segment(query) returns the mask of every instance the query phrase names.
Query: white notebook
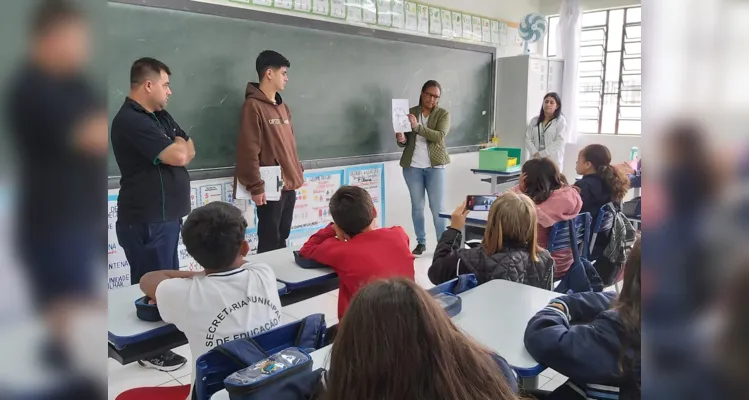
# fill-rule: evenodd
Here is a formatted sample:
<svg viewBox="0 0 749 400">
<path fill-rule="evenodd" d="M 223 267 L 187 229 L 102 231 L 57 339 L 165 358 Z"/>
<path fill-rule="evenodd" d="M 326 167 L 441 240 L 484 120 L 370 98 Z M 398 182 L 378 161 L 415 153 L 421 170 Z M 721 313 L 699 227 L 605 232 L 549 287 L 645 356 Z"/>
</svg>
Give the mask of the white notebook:
<svg viewBox="0 0 749 400">
<path fill-rule="evenodd" d="M 281 178 L 281 170 L 280 166 L 269 166 L 260 168 L 261 179 L 263 179 L 265 183 L 264 185 L 266 197 L 266 201 L 279 201 L 281 196 L 281 191 L 283 188 L 283 182 Z M 238 182 L 235 199 L 251 199 L 251 194 L 246 189 L 245 185 Z"/>
</svg>

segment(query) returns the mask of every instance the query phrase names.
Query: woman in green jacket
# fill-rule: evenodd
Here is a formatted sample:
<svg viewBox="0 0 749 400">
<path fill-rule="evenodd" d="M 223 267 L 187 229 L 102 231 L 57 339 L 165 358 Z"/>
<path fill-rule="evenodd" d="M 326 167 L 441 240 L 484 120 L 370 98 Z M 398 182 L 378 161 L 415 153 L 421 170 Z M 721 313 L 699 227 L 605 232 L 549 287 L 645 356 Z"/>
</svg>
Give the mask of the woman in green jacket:
<svg viewBox="0 0 749 400">
<path fill-rule="evenodd" d="M 441 87 L 437 81 L 430 80 L 423 85 L 418 106 L 410 109 L 409 119 L 413 131 L 404 133 L 400 132 L 396 133 L 397 144 L 404 149 L 400 162 L 405 180 L 410 193 L 412 218 L 417 238 L 417 245 L 413 251 L 413 255 L 421 255 L 426 249 L 426 237 L 424 216 L 425 192 L 428 196 L 430 209 L 435 227 L 437 237 L 437 241 L 446 228 L 447 220 L 439 217 L 439 213 L 442 209 L 445 190 L 445 165 L 449 164 L 450 158 L 446 150 L 445 138 L 450 128 L 450 116 L 446 109 L 438 107 L 438 102 L 441 95 Z"/>
</svg>

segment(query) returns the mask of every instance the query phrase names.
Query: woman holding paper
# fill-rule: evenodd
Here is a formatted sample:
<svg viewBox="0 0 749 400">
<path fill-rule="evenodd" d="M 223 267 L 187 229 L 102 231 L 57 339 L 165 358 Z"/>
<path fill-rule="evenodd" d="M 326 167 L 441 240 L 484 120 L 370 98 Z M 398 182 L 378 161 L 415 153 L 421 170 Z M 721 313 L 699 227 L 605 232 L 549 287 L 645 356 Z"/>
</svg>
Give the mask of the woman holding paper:
<svg viewBox="0 0 749 400">
<path fill-rule="evenodd" d="M 412 218 L 417 238 L 417 245 L 413 251 L 413 255 L 421 255 L 426 249 L 426 237 L 424 216 L 425 192 L 428 196 L 430 208 L 438 241 L 448 222 L 438 216 L 443 206 L 445 186 L 445 165 L 449 164 L 450 158 L 445 145 L 445 138 L 450 128 L 450 117 L 448 111 L 438 106 L 438 102 L 441 95 L 441 85 L 437 82 L 431 79 L 422 86 L 418 107 L 411 107 L 409 117 L 411 132 L 396 132 L 398 146 L 404 148 L 400 163 L 410 195 Z"/>
<path fill-rule="evenodd" d="M 568 128 L 566 120 L 562 114 L 562 105 L 560 97 L 557 93 L 551 92 L 545 95 L 539 116 L 532 118 L 528 126 L 525 139 L 526 155 L 526 160 L 534 158 L 549 158 L 555 163 L 560 171 L 564 168 L 563 162 L 565 145 L 568 134 Z"/>
</svg>

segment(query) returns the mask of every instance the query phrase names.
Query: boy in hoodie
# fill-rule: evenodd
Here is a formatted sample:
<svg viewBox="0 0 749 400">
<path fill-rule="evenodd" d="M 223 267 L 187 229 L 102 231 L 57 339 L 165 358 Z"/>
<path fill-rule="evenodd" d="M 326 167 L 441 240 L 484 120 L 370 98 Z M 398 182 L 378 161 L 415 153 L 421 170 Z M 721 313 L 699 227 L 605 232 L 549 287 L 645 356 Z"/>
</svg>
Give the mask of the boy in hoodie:
<svg viewBox="0 0 749 400">
<path fill-rule="evenodd" d="M 258 253 L 270 251 L 285 247 L 290 231 L 296 197 L 296 191 L 304 184 L 303 171 L 298 157 L 289 108 L 278 93 L 284 89 L 288 81 L 287 70 L 291 63 L 282 55 L 274 51 L 265 50 L 256 58 L 256 68 L 259 78 L 259 83 L 247 83 L 246 96 L 241 112 L 240 131 L 238 137 L 234 189 L 235 197 L 237 185 L 243 185 L 250 194 L 257 207 L 258 227 Z M 260 166 L 280 166 L 284 184 L 280 200 L 276 201 L 267 201 L 264 189 L 264 182 L 260 174 Z"/>
<path fill-rule="evenodd" d="M 546 158 L 535 158 L 527 161 L 523 166 L 518 186 L 512 187 L 511 191 L 526 194 L 535 203 L 538 229 L 538 245 L 545 250 L 548 246 L 549 234 L 552 226 L 558 222 L 572 220 L 579 214 L 582 207 L 582 200 L 579 193 L 573 187 L 569 186 L 565 178 L 558 170 L 554 162 Z M 551 253 L 555 263 L 555 270 L 554 279 L 562 279 L 573 262 L 572 249 L 565 249 Z"/>
<path fill-rule="evenodd" d="M 369 193 L 365 189 L 354 186 L 343 186 L 335 192 L 330 201 L 330 213 L 333 219 L 333 223 L 322 229 L 309 238 L 300 251 L 301 256 L 329 266 L 336 271 L 340 280 L 340 289 L 338 307 L 338 318 L 342 317 L 351 299 L 361 287 L 373 280 L 398 276 L 414 280 L 414 258 L 409 247 L 409 239 L 403 228 L 397 226 L 389 228 L 375 229 L 374 224 L 377 213 Z"/>
</svg>

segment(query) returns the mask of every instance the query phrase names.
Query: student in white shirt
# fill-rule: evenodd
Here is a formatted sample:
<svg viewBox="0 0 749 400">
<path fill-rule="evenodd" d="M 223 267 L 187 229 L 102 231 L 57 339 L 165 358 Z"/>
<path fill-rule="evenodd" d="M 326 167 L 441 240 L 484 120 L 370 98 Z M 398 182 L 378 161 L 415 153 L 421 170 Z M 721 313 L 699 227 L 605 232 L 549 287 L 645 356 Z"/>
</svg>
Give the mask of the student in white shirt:
<svg viewBox="0 0 749 400">
<path fill-rule="evenodd" d="M 239 209 L 227 203 L 215 202 L 191 211 L 183 226 L 182 233 L 183 242 L 189 254 L 205 269 L 200 272 L 164 270 L 149 272 L 140 279 L 140 289 L 157 304 L 161 317 L 165 322 L 172 323 L 186 335 L 194 360 L 214 347 L 231 340 L 254 336 L 281 325 L 281 306 L 273 270 L 266 264 L 243 260 L 251 249 L 245 238 L 247 222 Z"/>
<path fill-rule="evenodd" d="M 534 158 L 549 158 L 555 163 L 560 171 L 563 169 L 564 150 L 568 134 L 568 128 L 566 120 L 562 114 L 562 105 L 561 100 L 558 94 L 554 92 L 550 92 L 545 95 L 542 107 L 538 117 L 533 117 L 528 126 L 525 137 L 526 156 L 526 160 Z"/>
</svg>

